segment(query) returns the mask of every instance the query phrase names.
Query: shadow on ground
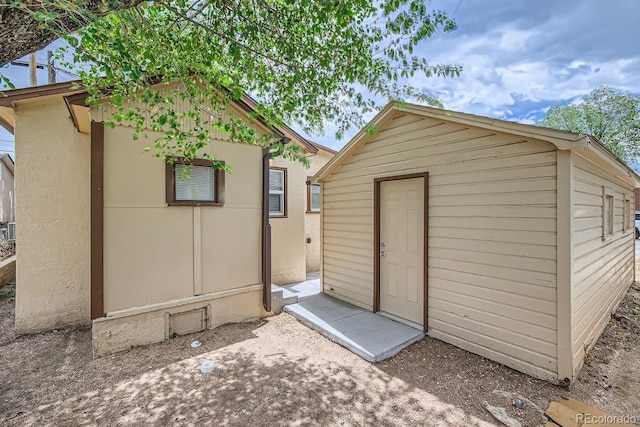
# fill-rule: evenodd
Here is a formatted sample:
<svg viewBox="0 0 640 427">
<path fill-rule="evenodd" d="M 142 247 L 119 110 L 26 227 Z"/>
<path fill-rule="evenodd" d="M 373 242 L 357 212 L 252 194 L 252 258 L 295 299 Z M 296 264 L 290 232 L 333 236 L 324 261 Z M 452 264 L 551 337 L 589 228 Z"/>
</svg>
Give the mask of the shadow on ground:
<svg viewBox="0 0 640 427">
<path fill-rule="evenodd" d="M 90 360 L 88 348 L 82 347 L 89 338 L 88 331 L 84 330 L 34 336 L 16 340 L 15 345 L 25 344 L 34 352 L 11 367 L 20 373 L 18 377 L 0 374 L 1 384 L 9 377 L 11 381 L 2 391 L 4 395 L 0 410 L 0 424 L 17 425 L 259 425 L 265 424 L 310 425 L 393 425 L 482 426 L 490 424 L 402 380 L 388 375 L 344 349 L 328 341 L 284 314 L 273 318 L 264 324 L 247 324 L 227 325 L 189 337 L 180 337 L 170 341 L 95 360 Z M 47 366 L 34 365 L 29 359 L 44 361 L 36 355 L 43 352 L 67 354 L 66 358 L 52 358 Z M 204 360 L 213 360 L 216 367 L 205 375 L 198 370 Z M 193 350 L 188 345 L 193 338 L 203 340 L 203 347 Z M 2 348 L 3 363 L 7 362 Z"/>
<path fill-rule="evenodd" d="M 431 338 L 416 343 L 389 360 L 375 364 L 368 363 L 303 326 L 285 313 L 262 322 L 225 325 L 218 328 L 94 360 L 91 356 L 91 334 L 87 327 L 11 339 L 5 330 L 0 336 L 0 425 L 264 425 L 391 425 L 482 426 L 498 424 L 484 408 L 484 402 L 503 407 L 525 426 L 541 425 L 541 410 L 569 390 L 526 376 L 496 363 Z M 631 415 L 639 408 L 640 383 L 638 379 L 640 343 L 638 337 L 640 289 L 635 285 L 589 357 L 570 395 L 618 415 Z M 9 302 L 0 300 L 0 326 L 11 327 L 6 318 Z M 214 360 L 215 370 L 203 375 L 198 368 L 204 360 Z M 513 402 L 519 395 L 529 400 L 525 409 L 514 408 Z M 195 350 L 189 346 L 194 339 L 204 344 Z"/>
</svg>

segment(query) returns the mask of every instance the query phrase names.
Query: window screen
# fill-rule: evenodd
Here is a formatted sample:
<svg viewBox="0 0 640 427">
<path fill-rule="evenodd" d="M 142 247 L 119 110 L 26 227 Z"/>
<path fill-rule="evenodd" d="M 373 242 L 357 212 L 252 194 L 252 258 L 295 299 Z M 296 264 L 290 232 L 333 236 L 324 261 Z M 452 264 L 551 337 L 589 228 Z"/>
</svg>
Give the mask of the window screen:
<svg viewBox="0 0 640 427">
<path fill-rule="evenodd" d="M 175 165 L 175 197 L 176 201 L 215 201 L 215 172 L 213 168 L 209 166 L 195 166 Z M 188 176 L 184 175 L 186 169 Z"/>
<path fill-rule="evenodd" d="M 269 211 L 271 216 L 285 216 L 285 170 L 271 169 L 269 176 Z"/>
</svg>

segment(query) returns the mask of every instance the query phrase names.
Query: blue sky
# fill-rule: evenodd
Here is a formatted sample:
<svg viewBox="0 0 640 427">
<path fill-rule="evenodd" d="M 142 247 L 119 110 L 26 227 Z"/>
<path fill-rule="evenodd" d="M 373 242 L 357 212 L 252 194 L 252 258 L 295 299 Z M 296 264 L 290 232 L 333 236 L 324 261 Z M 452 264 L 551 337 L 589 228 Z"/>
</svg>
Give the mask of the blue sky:
<svg viewBox="0 0 640 427">
<path fill-rule="evenodd" d="M 423 43 L 419 52 L 432 63 L 447 63 L 463 65 L 463 74 L 457 78 L 416 78 L 410 83 L 414 86 L 430 90 L 448 109 L 531 124 L 541 120 L 549 107 L 561 103 L 569 103 L 587 94 L 597 86 L 608 85 L 634 93 L 640 93 L 640 0 L 444 0 L 430 3 L 434 7 L 445 11 L 456 18 L 458 28 L 455 32 L 437 34 Z M 310 136 L 317 141 L 334 148 L 340 148 L 349 140 L 335 141 L 329 128 L 326 136 Z"/>
<path fill-rule="evenodd" d="M 573 101 L 601 85 L 608 85 L 634 93 L 640 93 L 640 0 L 479 0 L 441 0 L 430 2 L 431 7 L 443 10 L 455 17 L 459 29 L 450 33 L 439 33 L 421 45 L 419 52 L 432 63 L 449 63 L 462 65 L 465 69 L 459 78 L 415 78 L 410 82 L 413 86 L 430 90 L 448 109 L 526 123 L 534 123 L 542 118 L 550 106 Z M 311 139 L 336 149 L 341 148 L 357 130 L 356 128 L 340 142 L 333 137 L 335 130 L 328 124 L 325 135 L 310 135 Z M 28 84 L 26 67 L 1 70 L 10 75 L 20 87 Z M 0 129 L 0 150 L 11 149 L 11 135 Z M 39 81 L 46 82 L 46 72 L 40 70 Z M 38 58 L 43 61 L 47 55 L 40 51 Z M 72 77 L 60 75 L 65 81 Z"/>
</svg>

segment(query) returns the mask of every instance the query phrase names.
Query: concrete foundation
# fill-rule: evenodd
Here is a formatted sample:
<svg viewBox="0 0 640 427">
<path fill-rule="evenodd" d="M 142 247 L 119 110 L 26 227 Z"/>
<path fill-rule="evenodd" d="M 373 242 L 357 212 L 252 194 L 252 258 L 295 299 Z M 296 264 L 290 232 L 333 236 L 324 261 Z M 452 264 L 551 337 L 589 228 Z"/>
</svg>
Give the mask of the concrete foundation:
<svg viewBox="0 0 640 427">
<path fill-rule="evenodd" d="M 211 329 L 226 323 L 250 321 L 269 315 L 262 307 L 262 284 L 211 294 L 203 295 L 108 313 L 105 317 L 93 320 L 92 333 L 94 358 L 138 346 L 164 341 L 174 336 L 206 329 Z"/>
</svg>

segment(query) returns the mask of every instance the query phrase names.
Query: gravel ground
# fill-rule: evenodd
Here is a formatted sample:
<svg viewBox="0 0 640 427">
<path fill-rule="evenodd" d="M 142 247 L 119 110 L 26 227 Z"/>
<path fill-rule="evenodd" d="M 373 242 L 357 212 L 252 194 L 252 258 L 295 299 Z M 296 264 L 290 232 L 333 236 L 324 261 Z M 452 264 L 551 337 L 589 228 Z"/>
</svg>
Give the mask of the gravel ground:
<svg viewBox="0 0 640 427">
<path fill-rule="evenodd" d="M 498 424 L 484 408 L 483 403 L 505 407 L 510 416 L 519 419 L 524 426 L 542 425 L 541 412 L 549 402 L 567 394 L 617 415 L 639 415 L 640 401 L 640 314 L 640 288 L 635 284 L 595 348 L 590 353 L 577 381 L 570 390 L 531 378 L 503 366 L 434 339 L 427 338 L 409 347 L 393 358 L 377 364 L 368 363 L 283 314 L 259 322 L 230 325 L 97 359 L 92 359 L 90 329 L 83 327 L 15 338 L 13 334 L 14 303 L 9 287 L 0 291 L 0 425 L 22 426 L 27 425 L 185 425 L 389 425 L 484 426 Z M 203 375 L 198 368 L 205 359 L 215 361 L 214 371 Z M 529 400 L 526 409 L 518 409 L 512 404 L 518 397 Z M 193 340 L 201 341 L 203 346 L 194 349 L 189 346 Z"/>
</svg>

